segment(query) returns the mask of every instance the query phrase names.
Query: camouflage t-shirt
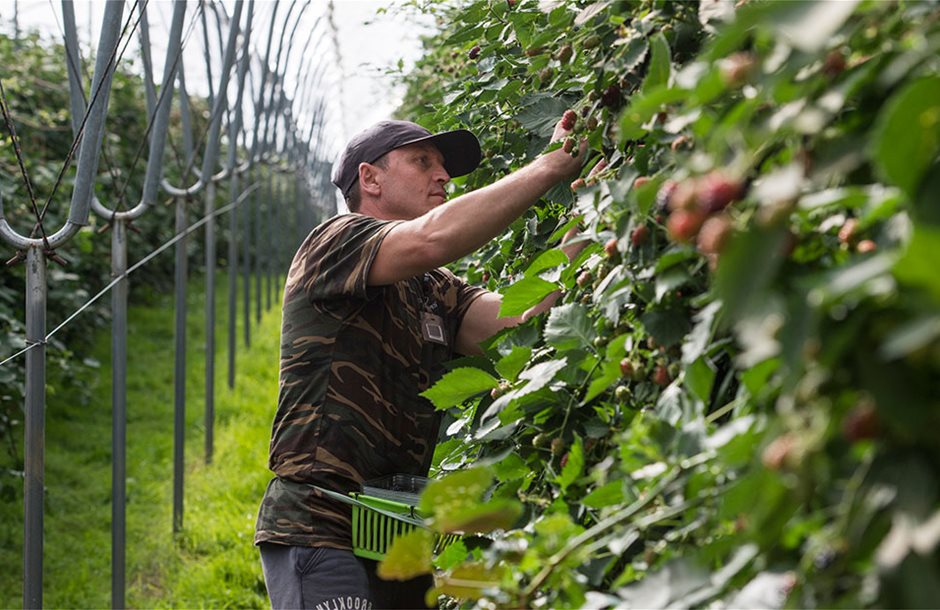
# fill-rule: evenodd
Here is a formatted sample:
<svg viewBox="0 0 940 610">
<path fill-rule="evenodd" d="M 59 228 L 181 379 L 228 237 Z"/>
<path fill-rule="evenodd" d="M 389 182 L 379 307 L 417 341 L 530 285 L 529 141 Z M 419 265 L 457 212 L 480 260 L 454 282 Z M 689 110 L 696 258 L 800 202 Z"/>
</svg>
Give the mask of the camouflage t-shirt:
<svg viewBox="0 0 940 610">
<path fill-rule="evenodd" d="M 268 485 L 259 513 L 254 542 L 274 542 L 295 545 L 350 549 L 350 507 L 325 497 L 309 484 L 341 492 L 358 490 L 361 482 L 396 473 L 425 475 L 429 467 L 441 419 L 430 403 L 419 395 L 441 375 L 444 363 L 453 358 L 457 330 L 471 302 L 485 291 L 468 285 L 443 268 L 387 286 L 367 286 L 367 274 L 383 239 L 396 224 L 355 213 L 333 217 L 313 230 L 299 249 L 291 265 L 284 291 L 278 408 L 273 423 L 269 466 L 277 476 Z M 424 313 L 440 316 L 446 345 L 425 339 L 421 326 Z"/>
</svg>

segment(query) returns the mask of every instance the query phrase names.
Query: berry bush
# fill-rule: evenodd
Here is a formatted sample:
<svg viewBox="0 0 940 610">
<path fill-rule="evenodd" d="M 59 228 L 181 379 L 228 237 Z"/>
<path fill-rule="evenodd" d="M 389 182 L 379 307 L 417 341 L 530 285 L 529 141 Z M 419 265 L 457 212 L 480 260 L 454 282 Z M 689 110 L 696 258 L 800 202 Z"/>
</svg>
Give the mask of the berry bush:
<svg viewBox="0 0 940 610">
<path fill-rule="evenodd" d="M 450 186 L 456 194 L 490 182 L 539 155 L 549 144 L 552 127 L 561 117 L 591 148 L 582 176 L 556 188 L 482 252 L 455 265 L 468 279 L 503 294 L 503 314 L 519 314 L 558 288 L 565 294 L 552 311 L 491 340 L 485 358 L 458 360 L 426 396 L 449 415 L 448 437 L 436 449 L 439 478 L 421 498 L 435 528 L 399 539 L 380 569 L 389 578 L 436 572 L 435 597 L 455 607 L 929 607 L 940 599 L 940 275 L 933 266 L 940 258 L 940 6 L 935 2 L 728 2 L 479 0 L 431 6 L 441 27 L 411 75 L 402 115 L 434 129 L 468 127 L 479 135 L 486 156 L 480 169 Z M 589 245 L 571 263 L 558 248 L 560 237 L 577 223 Z M 435 534 L 462 531 L 462 540 L 433 555 Z"/>
</svg>

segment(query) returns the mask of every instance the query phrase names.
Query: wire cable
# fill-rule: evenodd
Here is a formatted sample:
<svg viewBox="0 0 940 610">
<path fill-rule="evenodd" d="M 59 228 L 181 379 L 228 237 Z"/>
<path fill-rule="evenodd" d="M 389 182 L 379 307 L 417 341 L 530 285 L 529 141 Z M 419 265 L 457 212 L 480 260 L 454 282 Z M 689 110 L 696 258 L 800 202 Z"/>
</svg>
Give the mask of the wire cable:
<svg viewBox="0 0 940 610">
<path fill-rule="evenodd" d="M 45 336 L 42 341 L 34 342 L 29 342 L 25 348 L 1 361 L 0 367 L 40 345 L 47 345 L 51 338 L 70 322 L 111 290 L 116 284 L 147 263 L 183 238 L 201 227 L 212 218 L 228 212 L 239 205 L 253 192 L 258 188 L 259 184 L 253 184 L 242 192 L 236 200 L 216 210 L 202 218 L 184 231 L 179 233 L 130 267 L 123 273 L 115 278 L 100 291 L 91 298 Z"/>
</svg>

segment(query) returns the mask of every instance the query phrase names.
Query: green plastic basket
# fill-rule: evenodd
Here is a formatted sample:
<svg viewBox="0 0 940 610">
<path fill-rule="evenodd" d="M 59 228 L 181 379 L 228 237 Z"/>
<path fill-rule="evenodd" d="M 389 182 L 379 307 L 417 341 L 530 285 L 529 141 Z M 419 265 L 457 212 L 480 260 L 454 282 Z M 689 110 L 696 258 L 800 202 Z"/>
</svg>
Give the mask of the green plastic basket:
<svg viewBox="0 0 940 610">
<path fill-rule="evenodd" d="M 389 495 L 407 501 L 403 502 L 361 493 L 353 492 L 349 494 L 354 501 L 352 505 L 352 544 L 354 554 L 360 557 L 376 560 L 383 560 L 395 537 L 396 538 L 423 526 L 424 515 L 416 509 L 419 494 L 392 490 Z M 458 534 L 438 535 L 433 553 L 438 553 L 461 538 Z"/>
</svg>

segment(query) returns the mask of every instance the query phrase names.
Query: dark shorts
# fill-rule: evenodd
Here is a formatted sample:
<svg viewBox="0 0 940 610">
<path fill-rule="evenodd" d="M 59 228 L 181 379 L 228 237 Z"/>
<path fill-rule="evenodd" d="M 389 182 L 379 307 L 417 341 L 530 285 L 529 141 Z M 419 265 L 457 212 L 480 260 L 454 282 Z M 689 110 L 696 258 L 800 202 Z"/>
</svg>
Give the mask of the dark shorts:
<svg viewBox="0 0 940 610">
<path fill-rule="evenodd" d="M 350 550 L 291 546 L 269 543 L 259 544 L 265 581 L 272 606 L 275 610 L 288 609 L 321 610 L 369 610 L 373 608 L 428 608 L 424 600 L 425 593 L 434 584 L 430 575 L 402 582 L 381 580 L 376 574 L 377 562 L 356 557 Z"/>
</svg>

